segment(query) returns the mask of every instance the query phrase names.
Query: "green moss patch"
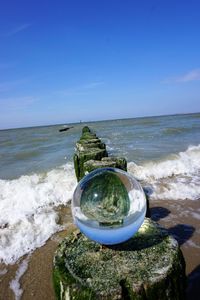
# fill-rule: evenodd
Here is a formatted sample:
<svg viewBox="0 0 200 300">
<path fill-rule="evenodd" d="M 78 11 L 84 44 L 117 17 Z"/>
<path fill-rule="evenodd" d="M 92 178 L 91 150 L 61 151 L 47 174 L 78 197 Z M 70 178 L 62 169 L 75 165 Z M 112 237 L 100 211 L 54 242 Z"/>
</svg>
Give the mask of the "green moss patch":
<svg viewBox="0 0 200 300">
<path fill-rule="evenodd" d="M 73 234 L 67 237 L 60 246 L 56 254 L 54 261 L 54 278 L 56 294 L 60 298 L 61 286 L 76 298 L 69 297 L 69 299 L 81 299 L 80 294 L 82 290 L 89 295 L 94 297 L 85 299 L 162 299 L 184 299 L 185 275 L 185 267 L 183 258 L 177 243 L 173 238 L 167 235 L 166 231 L 157 226 L 154 222 L 146 219 L 140 230 L 135 236 L 125 243 L 109 247 L 104 247 L 88 239 L 84 235 L 79 234 L 75 237 Z"/>
</svg>

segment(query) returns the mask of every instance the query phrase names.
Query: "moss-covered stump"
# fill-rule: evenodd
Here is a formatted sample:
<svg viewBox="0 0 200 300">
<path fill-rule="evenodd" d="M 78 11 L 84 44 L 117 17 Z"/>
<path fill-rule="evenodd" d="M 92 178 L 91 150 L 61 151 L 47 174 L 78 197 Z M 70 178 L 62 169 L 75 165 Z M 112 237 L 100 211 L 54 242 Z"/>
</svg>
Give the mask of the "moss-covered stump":
<svg viewBox="0 0 200 300">
<path fill-rule="evenodd" d="M 120 157 L 108 156 L 106 149 L 106 145 L 97 137 L 95 133 L 92 133 L 89 127 L 85 126 L 82 130 L 82 134 L 79 140 L 76 144 L 76 148 L 77 150 L 73 157 L 74 163 L 75 173 L 78 181 L 80 181 L 85 175 L 98 168 L 111 167 L 117 168 L 122 170 L 127 171 L 127 162 L 125 158 Z M 147 194 L 145 193 L 147 201 L 147 210 L 146 217 L 150 217 L 149 200 Z"/>
<path fill-rule="evenodd" d="M 79 300 L 94 299 L 110 300 L 123 299 L 129 300 L 133 299 L 172 300 L 180 300 L 184 299 L 185 281 L 185 263 L 181 252 L 175 239 L 169 236 L 165 230 L 161 228 L 149 219 L 145 219 L 144 223 L 137 234 L 125 243 L 109 247 L 104 247 L 88 239 L 80 233 L 73 234 L 66 237 L 60 245 L 54 257 L 54 264 L 53 275 L 55 291 L 57 299 Z"/>
<path fill-rule="evenodd" d="M 97 160 L 101 160 L 102 157 L 107 156 L 107 152 L 106 149 L 94 148 L 87 148 L 86 150 L 82 151 L 80 151 L 74 155 L 74 163 L 76 175 L 78 181 L 85 176 L 84 163 L 85 162 L 92 159 Z"/>
<path fill-rule="evenodd" d="M 78 181 L 85 175 L 84 167 L 84 163 L 89 160 L 100 160 L 104 157 L 107 157 L 108 155 L 107 153 L 105 144 L 101 142 L 101 140 L 97 137 L 95 133 L 92 133 L 89 127 L 85 126 L 82 130 L 82 134 L 79 140 L 78 142 L 77 140 L 76 147 L 77 151 L 74 155 L 74 164 L 76 176 Z"/>
<path fill-rule="evenodd" d="M 100 161 L 96 160 L 90 160 L 84 163 L 83 168 L 84 168 L 84 172 L 85 174 L 89 173 L 94 170 L 99 168 L 103 168 L 108 167 L 118 168 L 122 170 L 127 171 L 127 163 L 125 159 L 124 158 L 114 157 L 103 157 Z"/>
<path fill-rule="evenodd" d="M 97 137 L 95 133 L 91 132 L 90 128 L 86 125 L 82 130 L 82 134 L 79 140 L 76 144 L 77 151 L 74 155 L 74 164 L 76 176 L 78 181 L 79 181 L 89 172 L 97 168 L 104 167 L 115 167 L 127 171 L 127 164 L 126 159 L 122 158 L 112 157 L 108 157 L 108 154 L 106 150 L 106 145 Z M 91 163 L 86 164 L 89 160 Z"/>
</svg>

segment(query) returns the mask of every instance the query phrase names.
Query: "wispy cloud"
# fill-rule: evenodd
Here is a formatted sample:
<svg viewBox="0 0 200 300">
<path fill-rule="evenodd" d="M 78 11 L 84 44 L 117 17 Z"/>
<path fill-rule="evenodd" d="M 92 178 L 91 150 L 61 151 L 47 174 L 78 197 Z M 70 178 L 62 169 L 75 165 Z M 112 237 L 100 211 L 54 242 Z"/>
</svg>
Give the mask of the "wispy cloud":
<svg viewBox="0 0 200 300">
<path fill-rule="evenodd" d="M 20 79 L 18 80 L 8 81 L 4 82 L 0 82 L 0 92 L 6 92 L 12 90 L 12 89 L 17 87 L 27 82 L 27 79 Z"/>
<path fill-rule="evenodd" d="M 177 78 L 177 82 L 184 82 L 193 81 L 200 80 L 200 69 L 194 69 L 196 70 L 192 70 L 185 74 Z"/>
<path fill-rule="evenodd" d="M 20 97 L 16 97 L 2 98 L 1 97 L 0 102 L 2 109 L 3 110 L 19 110 L 30 107 L 33 104 L 39 100 L 39 98 L 38 97 L 30 96 L 24 96 Z"/>
<path fill-rule="evenodd" d="M 12 36 L 20 32 L 25 30 L 32 25 L 29 23 L 24 23 L 26 24 L 21 24 L 17 26 L 16 26 L 10 30 L 9 30 L 0 36 L 8 37 Z"/>
<path fill-rule="evenodd" d="M 80 85 L 80 88 L 90 90 L 88 89 L 93 89 L 104 84 L 104 82 L 102 81 L 98 81 L 94 82 L 91 82 L 82 86 L 82 88 Z"/>
<path fill-rule="evenodd" d="M 164 83 L 183 83 L 193 81 L 199 81 L 200 79 L 200 69 L 193 69 L 186 73 L 179 76 L 172 77 L 167 79 L 162 82 Z"/>
<path fill-rule="evenodd" d="M 70 96 L 85 95 L 89 93 L 97 88 L 102 85 L 104 85 L 104 82 L 102 81 L 97 81 L 93 82 L 89 82 L 89 83 L 74 87 L 61 90 L 54 92 L 58 95 L 63 96 Z"/>
</svg>

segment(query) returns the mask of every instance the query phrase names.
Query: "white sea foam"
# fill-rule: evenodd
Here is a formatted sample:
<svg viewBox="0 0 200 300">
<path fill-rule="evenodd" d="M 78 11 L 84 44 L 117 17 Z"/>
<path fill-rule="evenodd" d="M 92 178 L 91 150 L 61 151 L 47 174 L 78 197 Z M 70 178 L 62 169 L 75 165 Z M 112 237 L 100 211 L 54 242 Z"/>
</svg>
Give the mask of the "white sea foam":
<svg viewBox="0 0 200 300">
<path fill-rule="evenodd" d="M 198 220 L 200 220 L 200 213 L 195 212 L 191 212 L 192 217 Z"/>
<path fill-rule="evenodd" d="M 171 156 L 164 160 L 155 162 L 149 162 L 141 166 L 137 165 L 132 162 L 128 164 L 128 171 L 133 174 L 137 178 L 145 182 L 145 184 L 150 185 L 153 192 L 150 196 L 155 199 L 172 199 L 176 200 L 181 199 L 188 199 L 195 200 L 200 198 L 200 184 L 199 186 L 200 178 L 200 145 L 196 146 L 191 146 L 184 152 L 180 152 L 179 154 Z"/>
<path fill-rule="evenodd" d="M 181 152 L 178 154 L 165 160 L 157 162 L 150 162 L 142 166 L 137 166 L 136 164 L 132 163 L 129 164 L 129 169 L 134 172 L 135 176 L 142 180 L 160 179 L 176 175 L 187 175 L 187 174 L 191 175 L 195 173 L 200 171 L 200 145 L 196 146 L 192 146 L 188 148 L 185 152 Z"/>
<path fill-rule="evenodd" d="M 112 152 L 114 149 L 115 148 L 108 145 L 106 145 L 106 147 L 107 151 L 108 151 Z"/>
<path fill-rule="evenodd" d="M 29 260 L 30 257 L 28 256 L 27 258 L 23 260 L 21 264 L 19 266 L 18 270 L 17 270 L 15 278 L 10 282 L 10 287 L 12 291 L 13 291 L 15 296 L 15 300 L 19 300 L 21 297 L 23 293 L 23 291 L 20 285 L 20 280 L 21 278 L 24 274 L 28 268 L 28 264 Z"/>
<path fill-rule="evenodd" d="M 190 239 L 186 241 L 186 244 L 191 247 L 200 249 L 200 245 L 196 244 L 195 242 Z"/>
<path fill-rule="evenodd" d="M 4 269 L 0 270 L 0 276 L 5 275 L 7 273 L 7 269 Z"/>
<path fill-rule="evenodd" d="M 61 204 L 65 204 L 71 199 L 76 182 L 73 166 L 68 164 L 67 165 L 51 171 L 45 174 L 36 174 L 28 176 L 23 176 L 15 180 L 0 180 L 0 257 L 0 262 L 3 262 L 7 264 L 14 263 L 23 255 L 32 251 L 36 248 L 42 246 L 51 235 L 60 229 L 60 227 L 57 223 L 58 216 L 54 209 L 57 206 Z"/>
</svg>

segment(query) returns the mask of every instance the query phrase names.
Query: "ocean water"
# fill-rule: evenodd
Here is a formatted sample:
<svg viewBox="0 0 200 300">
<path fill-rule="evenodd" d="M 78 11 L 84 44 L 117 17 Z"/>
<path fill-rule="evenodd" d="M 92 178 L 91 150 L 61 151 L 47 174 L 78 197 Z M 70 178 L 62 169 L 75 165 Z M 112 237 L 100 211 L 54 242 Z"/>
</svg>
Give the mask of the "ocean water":
<svg viewBox="0 0 200 300">
<path fill-rule="evenodd" d="M 56 209 L 59 205 L 66 204 L 72 197 L 73 192 L 77 184 L 72 161 L 75 145 L 81 134 L 82 126 L 87 125 L 106 143 L 109 154 L 126 157 L 128 164 L 128 171 L 142 182 L 149 194 L 151 200 L 195 201 L 199 201 L 200 195 L 200 114 L 189 114 L 187 115 L 180 115 L 140 118 L 116 120 L 76 124 L 69 125 L 74 127 L 68 131 L 60 133 L 59 130 L 63 125 L 5 130 L 0 131 L 0 257 L 0 261 L 9 264 L 15 263 L 20 257 L 43 245 L 50 236 L 57 231 L 63 229 L 58 223 L 58 217 Z M 196 219 L 200 218 L 200 210 L 191 212 Z"/>
</svg>

